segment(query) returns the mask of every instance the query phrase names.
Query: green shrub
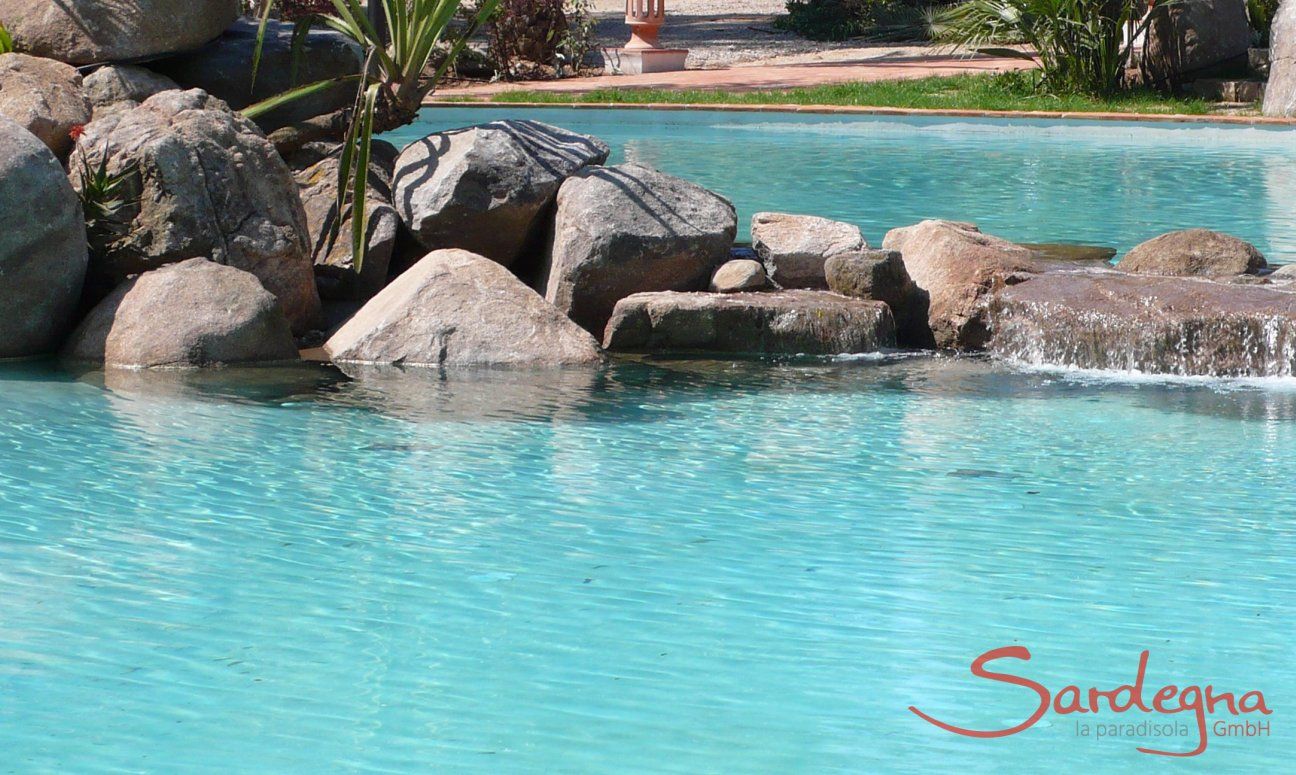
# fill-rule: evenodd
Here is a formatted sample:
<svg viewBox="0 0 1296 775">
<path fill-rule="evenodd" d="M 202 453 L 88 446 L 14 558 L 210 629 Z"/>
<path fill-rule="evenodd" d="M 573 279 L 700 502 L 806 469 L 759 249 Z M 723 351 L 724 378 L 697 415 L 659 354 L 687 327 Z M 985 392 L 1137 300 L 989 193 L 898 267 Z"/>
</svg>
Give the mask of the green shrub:
<svg viewBox="0 0 1296 775">
<path fill-rule="evenodd" d="M 925 21 L 929 8 L 949 4 L 953 0 L 787 0 L 787 14 L 776 21 L 776 26 L 813 40 L 836 41 L 862 37 L 877 40 L 925 39 L 928 27 Z"/>
<path fill-rule="evenodd" d="M 1281 0 L 1247 0 L 1247 9 L 1252 28 L 1257 34 L 1261 46 L 1268 46 L 1270 42 L 1270 34 L 1273 21 Z"/>
<path fill-rule="evenodd" d="M 1122 87 L 1130 60 L 1130 45 L 1123 40 L 1126 27 L 1134 23 L 1141 35 L 1154 15 L 1143 16 L 1149 8 L 1162 6 L 1177 0 L 969 0 L 937 14 L 932 23 L 932 37 L 988 54 L 1015 57 L 1037 62 L 1042 73 L 1042 86 L 1058 94 L 1110 94 Z M 1034 54 L 1000 47 L 1006 43 L 1024 43 Z"/>
</svg>

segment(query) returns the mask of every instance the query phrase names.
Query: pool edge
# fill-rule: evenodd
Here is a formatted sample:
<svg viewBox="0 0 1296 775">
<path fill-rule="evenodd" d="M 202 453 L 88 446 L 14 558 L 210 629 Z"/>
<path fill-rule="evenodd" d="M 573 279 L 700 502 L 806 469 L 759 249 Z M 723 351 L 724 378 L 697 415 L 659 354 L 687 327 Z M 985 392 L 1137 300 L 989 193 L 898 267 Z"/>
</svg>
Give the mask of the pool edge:
<svg viewBox="0 0 1296 775">
<path fill-rule="evenodd" d="M 1173 123 L 1224 124 L 1249 126 L 1296 127 L 1296 118 L 1258 116 L 1166 114 L 1100 113 L 1040 111 L 1002 111 L 955 109 L 929 109 L 853 106 L 762 104 L 601 103 L 570 103 L 487 101 L 464 102 L 432 99 L 424 101 L 421 107 L 462 108 L 529 108 L 609 109 L 737 112 L 801 113 L 835 115 L 914 116 L 970 118 L 1014 118 L 1073 121 L 1077 120 L 1143 123 Z"/>
</svg>

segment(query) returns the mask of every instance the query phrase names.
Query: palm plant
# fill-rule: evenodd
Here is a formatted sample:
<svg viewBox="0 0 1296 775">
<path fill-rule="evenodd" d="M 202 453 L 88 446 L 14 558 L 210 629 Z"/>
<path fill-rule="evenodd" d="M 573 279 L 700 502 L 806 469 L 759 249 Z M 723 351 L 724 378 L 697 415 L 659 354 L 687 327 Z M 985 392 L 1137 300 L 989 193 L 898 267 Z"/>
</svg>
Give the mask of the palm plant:
<svg viewBox="0 0 1296 775">
<path fill-rule="evenodd" d="M 371 7 L 378 3 L 383 24 L 375 24 L 358 0 L 331 0 L 334 13 L 310 15 L 295 22 L 294 47 L 298 48 L 308 30 L 317 23 L 332 29 L 357 43 L 364 51 L 364 64 L 358 73 L 303 85 L 244 109 L 243 114 L 253 119 L 283 105 L 349 81 L 357 83 L 357 95 L 352 107 L 281 129 L 270 136 L 282 153 L 315 139 L 333 139 L 342 141 L 339 169 L 337 214 L 327 241 L 334 241 L 345 213 L 350 213 L 353 262 L 359 272 L 364 258 L 369 218 L 364 202 L 373 135 L 413 122 L 422 104 L 480 26 L 495 12 L 498 0 L 483 0 L 470 24 L 450 42 L 448 55 L 433 73 L 427 72 L 434 55 L 443 43 L 462 0 L 370 0 Z M 255 80 L 266 25 L 277 0 L 267 0 L 262 7 L 261 25 L 252 65 Z"/>
<path fill-rule="evenodd" d="M 931 37 L 988 54 L 1026 59 L 1039 64 L 1044 86 L 1058 93 L 1108 94 L 1120 88 L 1129 62 L 1133 42 L 1145 32 L 1152 19 L 1150 10 L 1172 4 L 1178 0 L 970 0 L 933 15 L 931 23 Z M 1030 47 L 1031 53 L 1001 46 L 1006 43 L 1023 43 Z"/>
</svg>

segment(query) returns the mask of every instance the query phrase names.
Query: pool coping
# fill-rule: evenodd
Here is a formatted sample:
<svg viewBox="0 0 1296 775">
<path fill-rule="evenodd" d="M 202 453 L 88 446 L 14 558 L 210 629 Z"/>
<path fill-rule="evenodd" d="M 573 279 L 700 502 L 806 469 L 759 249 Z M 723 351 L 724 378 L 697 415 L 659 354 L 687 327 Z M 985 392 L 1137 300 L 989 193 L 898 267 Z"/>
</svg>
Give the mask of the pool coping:
<svg viewBox="0 0 1296 775">
<path fill-rule="evenodd" d="M 490 100 L 465 102 L 433 99 L 424 102 L 421 107 L 460 108 L 527 108 L 608 109 L 737 112 L 798 113 L 833 115 L 855 115 L 908 117 L 1011 118 L 1073 121 L 1077 120 L 1148 123 L 1221 124 L 1248 126 L 1296 127 L 1296 118 L 1225 115 L 1154 114 L 1053 111 L 1006 111 L 955 109 L 929 109 L 884 107 L 774 104 L 738 104 L 730 103 L 708 104 L 686 103 L 564 103 L 497 101 Z"/>
</svg>

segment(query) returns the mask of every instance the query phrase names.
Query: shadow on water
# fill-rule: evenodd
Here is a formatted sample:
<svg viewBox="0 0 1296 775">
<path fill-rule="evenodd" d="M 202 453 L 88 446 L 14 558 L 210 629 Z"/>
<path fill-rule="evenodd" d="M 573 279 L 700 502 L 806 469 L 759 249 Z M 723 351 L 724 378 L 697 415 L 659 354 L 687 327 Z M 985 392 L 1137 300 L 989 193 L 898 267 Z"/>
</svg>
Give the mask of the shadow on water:
<svg viewBox="0 0 1296 775">
<path fill-rule="evenodd" d="M 45 383 L 94 387 L 131 400 L 182 400 L 303 410 L 366 411 L 409 422 L 504 421 L 522 422 L 645 423 L 668 421 L 686 415 L 688 404 L 759 395 L 885 393 L 922 398 L 988 401 L 1057 400 L 1122 403 L 1158 411 L 1251 421 L 1296 421 L 1296 381 L 1133 380 L 1116 376 L 1013 369 L 984 358 L 917 353 L 827 358 L 771 358 L 748 360 L 652 357 L 617 359 L 604 368 L 530 371 L 497 369 L 452 370 L 313 365 L 229 368 L 187 371 L 66 371 L 50 360 L 0 363 L 0 383 Z"/>
</svg>

